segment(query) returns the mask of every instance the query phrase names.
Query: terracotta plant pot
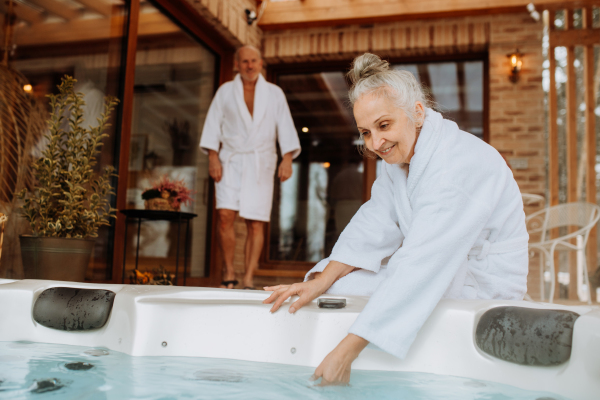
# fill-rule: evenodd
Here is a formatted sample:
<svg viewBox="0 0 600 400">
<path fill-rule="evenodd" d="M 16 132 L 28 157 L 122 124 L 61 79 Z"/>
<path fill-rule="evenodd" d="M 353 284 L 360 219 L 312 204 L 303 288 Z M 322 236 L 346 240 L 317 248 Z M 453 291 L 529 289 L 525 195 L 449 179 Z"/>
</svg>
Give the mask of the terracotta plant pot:
<svg viewBox="0 0 600 400">
<path fill-rule="evenodd" d="M 179 211 L 180 209 L 179 207 L 177 208 L 172 207 L 169 200 L 164 198 L 152 198 L 144 202 L 145 209 L 149 210 L 172 211 Z"/>
<path fill-rule="evenodd" d="M 88 266 L 95 241 L 94 238 L 86 239 L 82 239 L 47 237 L 34 237 L 27 235 L 20 235 L 21 253 L 25 279 L 42 279 L 81 282 L 85 281 L 85 274 Z"/>
</svg>

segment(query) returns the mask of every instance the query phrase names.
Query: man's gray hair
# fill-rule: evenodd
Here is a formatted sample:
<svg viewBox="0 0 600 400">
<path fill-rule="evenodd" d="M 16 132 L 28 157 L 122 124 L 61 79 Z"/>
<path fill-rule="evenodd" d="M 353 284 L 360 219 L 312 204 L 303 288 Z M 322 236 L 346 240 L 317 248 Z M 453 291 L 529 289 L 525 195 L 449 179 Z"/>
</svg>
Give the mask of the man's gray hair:
<svg viewBox="0 0 600 400">
<path fill-rule="evenodd" d="M 415 110 L 415 103 L 418 101 L 422 103 L 424 107 L 433 106 L 425 91 L 411 72 L 391 69 L 389 63 L 376 55 L 370 53 L 366 53 L 354 59 L 351 70 L 347 74 L 352 84 L 349 93 L 349 99 L 353 107 L 358 99 L 364 95 L 375 93 L 376 95 L 385 96 L 396 104 L 414 124 L 417 120 L 418 116 Z"/>
<path fill-rule="evenodd" d="M 254 50 L 258 54 L 260 59 L 262 60 L 262 54 L 260 50 L 256 47 L 252 45 L 244 45 L 237 48 L 235 53 L 234 56 L 234 60 L 237 62 L 239 62 L 239 54 L 241 50 L 245 48 Z"/>
</svg>

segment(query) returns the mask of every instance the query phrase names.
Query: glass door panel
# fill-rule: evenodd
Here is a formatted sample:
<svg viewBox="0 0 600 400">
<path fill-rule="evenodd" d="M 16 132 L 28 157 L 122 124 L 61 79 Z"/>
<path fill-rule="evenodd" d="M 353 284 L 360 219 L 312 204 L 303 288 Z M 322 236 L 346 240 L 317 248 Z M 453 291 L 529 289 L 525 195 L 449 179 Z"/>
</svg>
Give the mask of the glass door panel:
<svg viewBox="0 0 600 400">
<path fill-rule="evenodd" d="M 177 252 L 179 244 L 179 277 L 182 278 L 185 244 L 189 249 L 187 277 L 198 278 L 207 276 L 208 267 L 207 256 L 207 222 L 211 206 L 209 192 L 208 159 L 199 149 L 200 134 L 209 105 L 214 93 L 216 57 L 207 48 L 190 37 L 148 2 L 142 3 L 136 61 L 134 96 L 127 198 L 127 209 L 144 209 L 146 205 L 141 194 L 163 179 L 182 182 L 192 193 L 192 202 L 182 205 L 180 211 L 198 214 L 191 220 L 189 242 L 185 243 L 186 234 L 183 222 L 178 236 L 178 226 L 176 222 L 162 221 L 143 222 L 141 226 L 138 271 L 151 273 L 162 269 L 174 274 Z M 137 237 L 137 224 L 130 223 L 128 229 L 126 255 L 126 283 L 135 264 Z"/>
<path fill-rule="evenodd" d="M 98 0 L 96 6 L 91 8 L 77 2 L 61 2 L 62 16 L 46 8 L 46 1 L 34 4 L 18 1 L 14 2 L 16 17 L 13 39 L 13 51 L 9 58 L 9 66 L 24 75 L 30 83 L 30 87 L 23 87 L 33 102 L 49 112 L 48 94 L 58 94 L 57 87 L 66 73 L 76 79 L 75 90 L 83 94 L 84 102 L 83 126 L 97 126 L 97 119 L 103 111 L 104 96 L 118 96 L 121 90 L 119 86 L 122 61 L 122 47 L 126 25 L 128 8 L 123 0 Z M 100 227 L 95 243 L 91 261 L 86 274 L 87 280 L 110 280 L 112 276 L 112 254 L 114 225 Z M 21 261 L 18 252 L 18 234 L 29 233 L 27 223 L 23 219 L 5 238 L 0 277 L 22 278 Z M 111 114 L 110 125 L 105 132 L 110 136 L 104 139 L 95 169 L 98 173 L 108 166 L 115 166 L 115 151 L 118 126 L 117 109 Z M 35 138 L 35 145 L 31 152 L 34 156 L 39 156 L 48 143 L 45 137 Z M 4 22 L 8 4 L 1 4 L 0 10 Z M 7 212 L 3 207 L 7 205 L 0 202 L 0 212 Z"/>
<path fill-rule="evenodd" d="M 301 140 L 302 153 L 293 163 L 294 172 L 292 178 L 282 184 L 276 179 L 274 200 L 270 228 L 269 260 L 315 262 L 329 254 L 339 235 L 363 201 L 363 158 L 355 148 L 358 136 L 353 117 L 346 100 L 348 88 L 343 72 L 321 72 L 317 73 L 280 75 L 277 83 L 284 91 Z"/>
</svg>

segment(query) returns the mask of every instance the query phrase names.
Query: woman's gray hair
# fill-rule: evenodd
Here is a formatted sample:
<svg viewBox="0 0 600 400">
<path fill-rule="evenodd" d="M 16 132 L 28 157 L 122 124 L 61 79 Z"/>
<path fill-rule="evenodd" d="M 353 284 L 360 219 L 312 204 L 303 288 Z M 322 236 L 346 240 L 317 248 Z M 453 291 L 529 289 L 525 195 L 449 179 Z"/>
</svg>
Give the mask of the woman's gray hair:
<svg viewBox="0 0 600 400">
<path fill-rule="evenodd" d="M 389 63 L 376 55 L 370 53 L 366 53 L 354 59 L 351 70 L 346 74 L 352 83 L 349 93 L 349 99 L 353 107 L 358 99 L 364 95 L 375 93 L 378 95 L 384 96 L 393 101 L 397 107 L 401 109 L 412 122 L 416 124 L 418 116 L 414 106 L 417 101 L 421 102 L 425 108 L 432 105 L 425 91 L 417 81 L 413 74 L 407 71 L 391 69 Z"/>
</svg>

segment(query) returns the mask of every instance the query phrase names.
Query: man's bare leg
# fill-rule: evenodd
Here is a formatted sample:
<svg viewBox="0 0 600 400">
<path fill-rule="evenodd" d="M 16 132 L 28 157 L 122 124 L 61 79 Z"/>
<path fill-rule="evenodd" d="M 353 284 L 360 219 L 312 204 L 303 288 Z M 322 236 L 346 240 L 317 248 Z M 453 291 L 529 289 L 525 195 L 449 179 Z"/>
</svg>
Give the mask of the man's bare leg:
<svg viewBox="0 0 600 400">
<path fill-rule="evenodd" d="M 217 209 L 218 219 L 218 224 L 217 228 L 219 237 L 219 243 L 222 253 L 225 265 L 225 269 L 222 276 L 222 281 L 230 281 L 236 279 L 233 262 L 234 258 L 235 244 L 235 237 L 234 224 L 236 213 L 236 211 L 227 209 Z M 234 285 L 230 284 L 226 288 L 232 289 Z M 227 286 L 221 285 L 222 289 Z"/>
<path fill-rule="evenodd" d="M 245 248 L 245 274 L 243 280 L 243 287 L 253 287 L 253 276 L 255 271 L 258 267 L 259 259 L 263 247 L 264 239 L 264 227 L 266 223 L 262 221 L 250 220 L 246 220 L 247 232 L 247 238 Z"/>
</svg>

